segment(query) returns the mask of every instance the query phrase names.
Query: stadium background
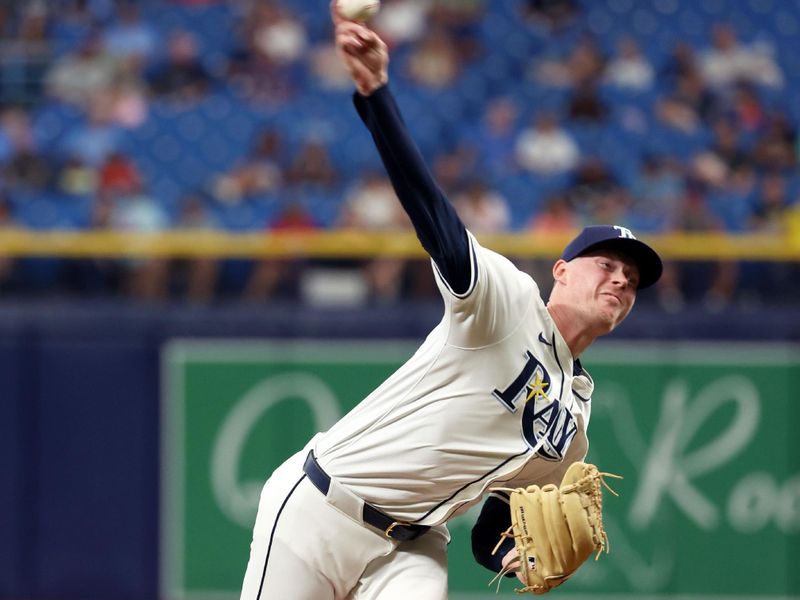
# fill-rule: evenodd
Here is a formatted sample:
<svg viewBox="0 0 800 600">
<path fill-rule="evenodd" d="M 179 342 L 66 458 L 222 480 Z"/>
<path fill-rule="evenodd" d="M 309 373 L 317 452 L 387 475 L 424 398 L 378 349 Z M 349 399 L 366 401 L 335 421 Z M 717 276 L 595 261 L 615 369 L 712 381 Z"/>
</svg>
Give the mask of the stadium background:
<svg viewBox="0 0 800 600">
<path fill-rule="evenodd" d="M 386 187 L 375 153 L 350 104 L 350 87 L 332 59 L 326 2 L 7 1 L 0 9 L 0 291 L 0 372 L 5 383 L 0 408 L 0 597 L 11 599 L 151 599 L 161 597 L 235 597 L 246 557 L 254 489 L 278 460 L 348 407 L 414 349 L 441 314 L 427 265 Z M 487 245 L 505 251 L 545 284 L 548 265 L 575 227 L 597 221 L 630 225 L 671 259 L 664 282 L 643 294 L 631 318 L 586 358 L 599 384 L 591 457 L 626 476 L 621 499 L 609 502 L 613 552 L 555 594 L 574 597 L 799 597 L 800 451 L 796 437 L 800 318 L 800 182 L 797 165 L 800 4 L 779 0 L 385 1 L 380 23 L 392 44 L 392 84 L 422 150 L 469 225 Z M 468 517 L 453 526 L 453 598 L 489 597 L 488 576 L 468 558 Z M 628 36 L 639 46 L 621 62 L 618 41 Z"/>
</svg>

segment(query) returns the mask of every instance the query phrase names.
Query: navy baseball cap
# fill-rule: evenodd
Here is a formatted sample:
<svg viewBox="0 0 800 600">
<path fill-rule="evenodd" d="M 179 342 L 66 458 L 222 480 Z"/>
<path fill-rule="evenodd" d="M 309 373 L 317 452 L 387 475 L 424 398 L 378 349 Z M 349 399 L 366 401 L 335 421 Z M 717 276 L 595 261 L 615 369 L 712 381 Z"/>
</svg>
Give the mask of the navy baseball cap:
<svg viewBox="0 0 800 600">
<path fill-rule="evenodd" d="M 607 249 L 616 250 L 630 257 L 638 266 L 640 279 L 638 289 L 644 289 L 656 283 L 662 274 L 663 268 L 661 258 L 651 247 L 636 238 L 630 230 L 624 227 L 613 225 L 596 225 L 585 227 L 578 236 L 567 245 L 561 257 L 564 261 L 568 261 L 594 250 Z"/>
</svg>

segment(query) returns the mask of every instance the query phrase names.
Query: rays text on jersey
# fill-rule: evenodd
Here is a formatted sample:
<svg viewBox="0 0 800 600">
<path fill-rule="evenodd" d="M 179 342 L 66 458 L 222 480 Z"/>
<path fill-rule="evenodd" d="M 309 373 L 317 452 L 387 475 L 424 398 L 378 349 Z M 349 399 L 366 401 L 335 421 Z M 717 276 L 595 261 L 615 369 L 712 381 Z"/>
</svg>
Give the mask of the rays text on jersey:
<svg viewBox="0 0 800 600">
<path fill-rule="evenodd" d="M 516 413 L 520 403 L 523 408 L 521 419 L 522 436 L 528 445 L 542 457 L 548 460 L 562 460 L 572 440 L 577 432 L 577 426 L 574 416 L 558 398 L 551 398 L 549 394 L 551 389 L 551 376 L 538 359 L 529 350 L 524 353 L 526 361 L 517 377 L 503 390 L 494 389 L 492 394 L 509 412 Z"/>
</svg>

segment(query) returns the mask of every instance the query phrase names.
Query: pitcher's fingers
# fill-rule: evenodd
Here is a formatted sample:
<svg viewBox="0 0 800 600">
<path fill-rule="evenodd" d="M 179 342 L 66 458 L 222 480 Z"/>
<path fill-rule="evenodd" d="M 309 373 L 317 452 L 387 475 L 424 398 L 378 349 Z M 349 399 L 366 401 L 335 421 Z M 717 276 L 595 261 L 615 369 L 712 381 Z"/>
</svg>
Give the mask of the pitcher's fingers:
<svg viewBox="0 0 800 600">
<path fill-rule="evenodd" d="M 351 21 L 344 21 L 335 27 L 335 38 L 336 44 L 342 46 L 349 45 L 358 48 L 363 48 L 368 45 L 366 41 L 372 39 L 369 34 L 371 32 L 359 24 Z"/>
<path fill-rule="evenodd" d="M 346 31 L 337 32 L 336 41 L 336 46 L 341 48 L 350 54 L 357 54 L 366 49 L 364 43 L 358 36 Z"/>
<path fill-rule="evenodd" d="M 346 32 L 352 35 L 359 37 L 362 41 L 371 43 L 378 36 L 363 24 L 352 21 L 343 20 L 336 25 L 336 33 L 342 32 Z"/>
<path fill-rule="evenodd" d="M 369 47 L 376 47 L 385 46 L 385 44 L 381 38 L 372 30 L 360 24 L 359 27 L 354 33 Z"/>
</svg>

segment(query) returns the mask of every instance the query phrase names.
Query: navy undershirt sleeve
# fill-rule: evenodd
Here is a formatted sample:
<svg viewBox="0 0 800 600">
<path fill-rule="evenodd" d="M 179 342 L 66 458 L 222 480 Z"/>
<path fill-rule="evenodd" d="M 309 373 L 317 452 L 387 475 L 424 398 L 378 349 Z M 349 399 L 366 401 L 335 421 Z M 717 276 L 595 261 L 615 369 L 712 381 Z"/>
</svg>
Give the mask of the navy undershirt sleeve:
<svg viewBox="0 0 800 600">
<path fill-rule="evenodd" d="M 473 556 L 479 564 L 494 572 L 500 572 L 502 568 L 502 558 L 515 546 L 512 538 L 505 539 L 496 552 L 491 554 L 503 532 L 511 526 L 511 519 L 509 505 L 501 499 L 490 495 L 485 501 L 477 520 L 473 527 L 471 536 Z M 514 572 L 507 574 L 509 577 L 514 576 Z"/>
<path fill-rule="evenodd" d="M 469 291 L 472 279 L 470 252 L 470 245 L 465 227 L 453 207 L 439 188 L 423 159 L 403 120 L 394 98 L 387 86 L 383 86 L 368 96 L 354 95 L 354 103 L 360 117 L 370 131 L 398 198 L 411 220 L 421 244 L 434 261 L 441 275 L 455 294 L 463 294 Z"/>
</svg>

